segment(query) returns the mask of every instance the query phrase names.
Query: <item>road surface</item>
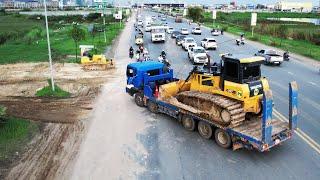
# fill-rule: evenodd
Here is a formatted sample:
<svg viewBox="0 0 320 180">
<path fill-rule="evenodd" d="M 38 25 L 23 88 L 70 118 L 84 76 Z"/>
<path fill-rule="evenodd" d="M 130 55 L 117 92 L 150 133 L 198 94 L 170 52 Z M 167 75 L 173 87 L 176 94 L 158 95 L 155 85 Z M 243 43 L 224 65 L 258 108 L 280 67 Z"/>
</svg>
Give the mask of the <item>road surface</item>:
<svg viewBox="0 0 320 180">
<path fill-rule="evenodd" d="M 113 81 L 106 84 L 103 91 L 97 101 L 92 116 L 92 121 L 86 137 L 81 148 L 72 172 L 65 175 L 74 179 L 290 179 L 318 179 L 320 175 L 320 157 L 316 147 L 312 147 L 310 141 L 295 134 L 293 139 L 280 146 L 274 148 L 269 152 L 261 153 L 254 151 L 242 150 L 234 151 L 221 148 L 212 140 L 204 140 L 198 133 L 185 131 L 182 126 L 171 118 L 160 114 L 156 115 L 151 113 L 145 108 L 136 107 L 132 97 L 125 93 L 125 68 L 127 63 L 135 61 L 127 58 L 130 45 L 134 45 L 134 36 L 133 21 L 130 20 L 121 36 L 115 57 L 117 61 L 118 75 Z M 288 107 L 288 82 L 295 79 L 299 85 L 300 114 L 299 123 L 299 128 L 317 143 L 320 143 L 320 103 L 320 81 L 317 69 L 296 60 L 291 60 L 278 67 L 262 66 L 262 74 L 268 78 L 273 92 L 277 111 L 287 117 Z M 164 48 L 178 78 L 185 77 L 192 68 L 192 64 L 188 61 L 186 52 L 176 45 L 173 39 L 168 38 L 165 43 L 153 44 L 150 39 L 150 35 L 146 32 L 145 41 L 152 58 L 156 59 Z M 224 52 L 253 54 L 256 50 L 267 47 L 256 43 L 249 43 L 244 46 L 235 46 L 232 35 L 224 35 L 216 38 L 220 43 L 217 51 L 209 51 L 214 60 L 218 60 L 218 54 Z M 175 28 L 187 27 L 191 30 L 190 26 L 185 23 L 179 24 L 174 24 L 172 19 L 168 18 L 168 23 Z M 204 37 L 210 35 L 209 30 L 203 29 L 203 36 L 194 36 L 198 42 Z M 144 12 L 144 14 L 152 15 L 152 13 Z"/>
</svg>

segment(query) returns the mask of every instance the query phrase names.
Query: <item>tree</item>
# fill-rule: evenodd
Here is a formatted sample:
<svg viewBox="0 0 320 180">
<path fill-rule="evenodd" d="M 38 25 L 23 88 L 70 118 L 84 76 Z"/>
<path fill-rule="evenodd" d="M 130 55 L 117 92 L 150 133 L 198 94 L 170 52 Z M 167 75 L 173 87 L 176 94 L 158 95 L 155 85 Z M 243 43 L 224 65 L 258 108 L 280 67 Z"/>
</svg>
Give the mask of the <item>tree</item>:
<svg viewBox="0 0 320 180">
<path fill-rule="evenodd" d="M 80 41 L 85 39 L 85 30 L 81 29 L 77 24 L 74 24 L 72 29 L 71 29 L 69 33 L 70 37 L 74 40 L 75 44 L 76 62 L 77 60 L 77 52 L 79 40 Z"/>
<path fill-rule="evenodd" d="M 192 19 L 194 22 L 198 22 L 200 21 L 204 18 L 203 13 L 203 9 L 199 7 L 189 7 L 188 10 L 188 17 Z"/>
</svg>

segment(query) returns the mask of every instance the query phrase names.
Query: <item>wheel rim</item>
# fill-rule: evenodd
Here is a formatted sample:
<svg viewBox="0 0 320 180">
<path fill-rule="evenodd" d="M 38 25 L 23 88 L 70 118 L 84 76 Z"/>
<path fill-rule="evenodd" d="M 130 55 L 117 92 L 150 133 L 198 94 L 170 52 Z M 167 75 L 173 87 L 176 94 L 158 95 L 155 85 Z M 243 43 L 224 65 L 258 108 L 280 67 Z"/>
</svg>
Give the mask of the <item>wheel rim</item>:
<svg viewBox="0 0 320 180">
<path fill-rule="evenodd" d="M 183 122 L 185 128 L 190 129 L 192 128 L 193 124 L 193 122 L 191 118 L 189 117 L 185 118 L 185 120 Z"/>
<path fill-rule="evenodd" d="M 221 144 L 226 145 L 228 140 L 227 136 L 223 133 L 225 132 L 219 132 L 217 138 L 218 140 Z"/>
<path fill-rule="evenodd" d="M 142 98 L 139 94 L 138 96 L 137 94 L 136 99 L 137 104 L 141 105 L 143 102 Z"/>
<path fill-rule="evenodd" d="M 231 115 L 230 112 L 224 109 L 223 111 L 222 109 L 221 116 L 222 121 L 224 121 L 226 123 L 230 123 L 231 119 Z"/>
<path fill-rule="evenodd" d="M 204 124 L 201 124 L 199 128 L 201 134 L 205 136 L 208 136 L 210 132 L 209 128 L 211 128 Z"/>
</svg>

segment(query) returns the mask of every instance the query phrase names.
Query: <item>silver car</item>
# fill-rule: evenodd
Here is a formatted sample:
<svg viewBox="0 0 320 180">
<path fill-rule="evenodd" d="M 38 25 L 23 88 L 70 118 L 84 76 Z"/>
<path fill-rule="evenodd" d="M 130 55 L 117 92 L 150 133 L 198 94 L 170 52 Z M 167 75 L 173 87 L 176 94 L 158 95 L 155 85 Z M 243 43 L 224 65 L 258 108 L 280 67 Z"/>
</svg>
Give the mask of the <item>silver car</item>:
<svg viewBox="0 0 320 180">
<path fill-rule="evenodd" d="M 274 64 L 280 66 L 283 61 L 283 56 L 278 53 L 274 50 L 267 50 L 261 49 L 263 50 L 259 50 L 256 54 L 255 52 L 255 56 L 260 56 L 265 58 L 265 64 Z"/>
</svg>

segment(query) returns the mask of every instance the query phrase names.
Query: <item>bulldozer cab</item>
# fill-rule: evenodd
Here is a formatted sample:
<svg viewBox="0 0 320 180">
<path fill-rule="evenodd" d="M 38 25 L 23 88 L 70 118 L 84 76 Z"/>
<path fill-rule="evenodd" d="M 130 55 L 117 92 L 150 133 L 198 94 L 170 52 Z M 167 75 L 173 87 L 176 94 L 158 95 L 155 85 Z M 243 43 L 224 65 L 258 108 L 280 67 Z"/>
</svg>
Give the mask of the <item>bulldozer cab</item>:
<svg viewBox="0 0 320 180">
<path fill-rule="evenodd" d="M 259 80 L 261 77 L 261 71 L 260 67 L 264 60 L 263 57 L 250 57 L 242 55 L 238 55 L 236 56 L 232 55 L 228 54 L 230 55 L 223 55 L 221 61 L 221 77 L 225 80 L 241 84 L 248 83 L 250 82 Z"/>
</svg>

